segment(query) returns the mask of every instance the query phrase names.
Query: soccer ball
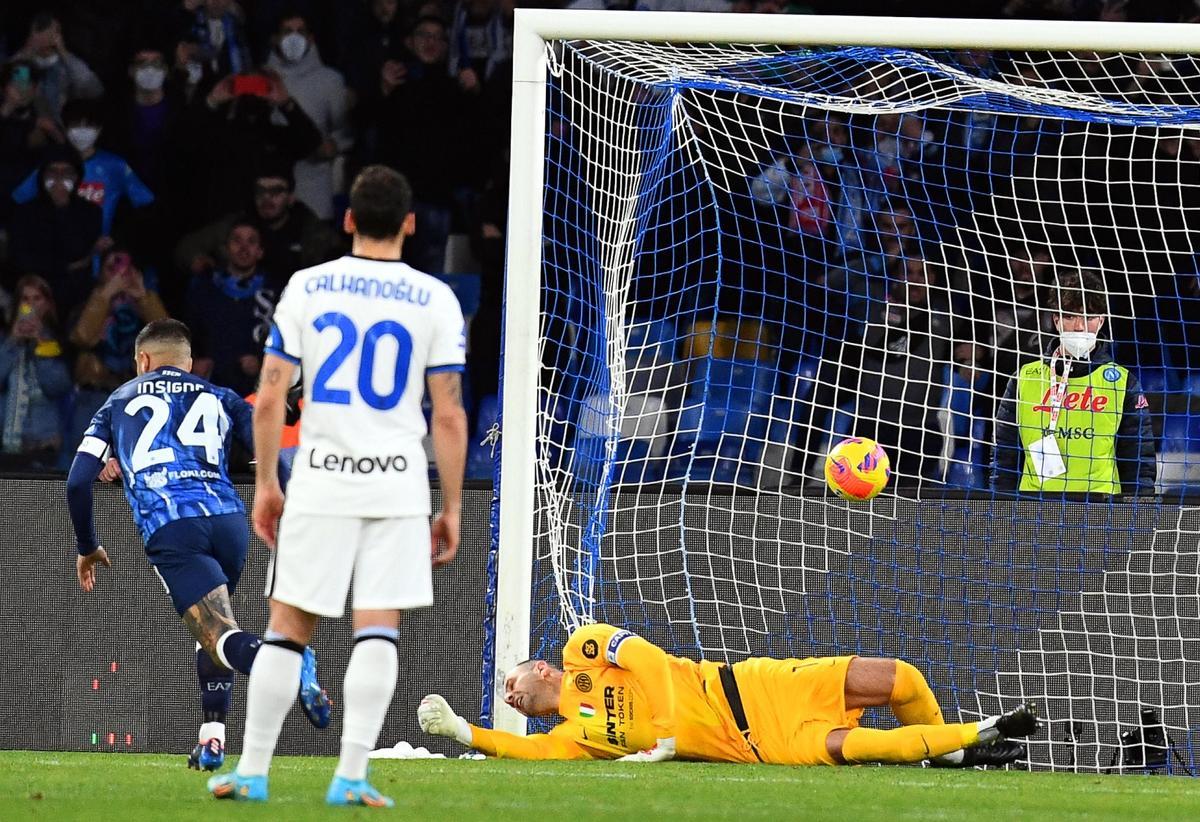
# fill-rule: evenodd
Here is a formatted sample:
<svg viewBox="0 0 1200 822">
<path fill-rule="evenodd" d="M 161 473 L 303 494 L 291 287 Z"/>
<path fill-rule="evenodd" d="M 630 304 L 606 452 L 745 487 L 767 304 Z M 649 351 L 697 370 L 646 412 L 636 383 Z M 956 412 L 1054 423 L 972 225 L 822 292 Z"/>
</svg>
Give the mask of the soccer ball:
<svg viewBox="0 0 1200 822">
<path fill-rule="evenodd" d="M 884 449 L 871 439 L 852 437 L 841 441 L 831 450 L 826 458 L 824 472 L 828 486 L 836 495 L 849 500 L 868 500 L 878 495 L 886 485 L 890 476 L 890 461 Z"/>
</svg>

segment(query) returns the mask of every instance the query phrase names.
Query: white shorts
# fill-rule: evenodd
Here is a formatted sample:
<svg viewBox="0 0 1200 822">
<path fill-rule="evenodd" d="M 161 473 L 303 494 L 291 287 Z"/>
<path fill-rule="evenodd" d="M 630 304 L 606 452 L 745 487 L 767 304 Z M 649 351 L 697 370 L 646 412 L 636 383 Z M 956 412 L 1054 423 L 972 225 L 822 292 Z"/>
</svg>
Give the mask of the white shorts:
<svg viewBox="0 0 1200 822">
<path fill-rule="evenodd" d="M 278 540 L 267 575 L 266 596 L 318 616 L 339 617 L 344 614 L 346 599 L 353 579 L 353 609 L 409 609 L 433 605 L 430 522 L 426 516 L 369 519 L 294 513 L 285 508 L 279 527 Z"/>
</svg>

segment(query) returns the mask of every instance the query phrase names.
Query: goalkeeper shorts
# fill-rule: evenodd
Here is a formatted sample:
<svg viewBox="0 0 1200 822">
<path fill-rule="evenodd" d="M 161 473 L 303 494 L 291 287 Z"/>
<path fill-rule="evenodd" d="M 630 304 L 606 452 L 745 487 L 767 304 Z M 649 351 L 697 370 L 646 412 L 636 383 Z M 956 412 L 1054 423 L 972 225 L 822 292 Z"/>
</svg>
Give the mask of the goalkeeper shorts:
<svg viewBox="0 0 1200 822">
<path fill-rule="evenodd" d="M 337 618 L 344 614 L 347 595 L 352 591 L 352 608 L 358 610 L 402 610 L 433 605 L 430 523 L 427 516 L 365 519 L 357 517 L 323 516 L 294 512 L 285 507 L 266 583 L 267 597 L 317 615 Z"/>
<path fill-rule="evenodd" d="M 826 739 L 832 730 L 857 727 L 863 709 L 847 711 L 845 704 L 845 684 L 847 671 L 853 656 L 798 659 L 752 658 L 735 664 L 733 668 L 749 727 L 751 741 L 764 763 L 797 765 L 838 764 L 827 751 Z"/>
</svg>

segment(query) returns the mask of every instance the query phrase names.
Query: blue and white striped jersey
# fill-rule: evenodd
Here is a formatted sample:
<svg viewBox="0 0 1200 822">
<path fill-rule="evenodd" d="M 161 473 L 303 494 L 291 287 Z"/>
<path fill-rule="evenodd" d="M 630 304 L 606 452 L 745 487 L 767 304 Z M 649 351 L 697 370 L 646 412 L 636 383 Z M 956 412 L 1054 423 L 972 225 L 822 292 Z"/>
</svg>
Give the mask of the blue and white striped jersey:
<svg viewBox="0 0 1200 822">
<path fill-rule="evenodd" d="M 134 519 L 145 540 L 166 523 L 185 518 L 244 512 L 244 507 L 229 478 L 226 451 L 233 435 L 248 448 L 253 448 L 251 406 L 234 392 L 173 367 L 162 367 L 133 379 L 117 389 L 95 415 L 77 450 L 103 460 L 108 452 L 117 458 L 122 470 L 126 495 L 133 511 Z"/>
</svg>

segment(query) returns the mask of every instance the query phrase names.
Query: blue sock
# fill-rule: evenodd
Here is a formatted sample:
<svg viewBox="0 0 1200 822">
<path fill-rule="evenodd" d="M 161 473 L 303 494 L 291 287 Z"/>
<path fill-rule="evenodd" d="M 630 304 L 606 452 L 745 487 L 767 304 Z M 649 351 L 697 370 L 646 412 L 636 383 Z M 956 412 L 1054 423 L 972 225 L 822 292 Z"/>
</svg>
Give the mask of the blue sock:
<svg viewBox="0 0 1200 822">
<path fill-rule="evenodd" d="M 204 649 L 197 649 L 196 654 L 196 664 L 204 722 L 219 722 L 224 723 L 231 706 L 232 699 L 233 673 L 215 662 Z"/>
<path fill-rule="evenodd" d="M 217 649 L 222 658 L 230 668 L 244 674 L 249 674 L 255 658 L 262 643 L 262 639 L 257 635 L 244 631 L 239 630 L 228 632 L 218 640 Z"/>
</svg>

